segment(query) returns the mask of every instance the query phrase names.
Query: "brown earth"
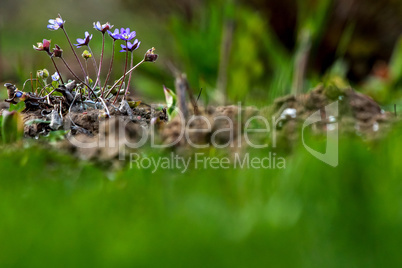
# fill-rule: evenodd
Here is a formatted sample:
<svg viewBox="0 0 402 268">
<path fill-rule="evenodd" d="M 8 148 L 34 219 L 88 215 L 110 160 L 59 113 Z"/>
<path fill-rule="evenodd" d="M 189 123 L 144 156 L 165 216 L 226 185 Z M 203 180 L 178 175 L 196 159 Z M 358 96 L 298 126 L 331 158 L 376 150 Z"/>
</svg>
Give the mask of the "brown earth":
<svg viewBox="0 0 402 268">
<path fill-rule="evenodd" d="M 178 115 L 169 122 L 164 108 L 156 110 L 147 105 L 142 105 L 125 111 L 109 106 L 111 118 L 105 118 L 105 111 L 91 108 L 84 111 L 75 111 L 63 115 L 63 123 L 60 129 L 72 129 L 66 137 L 73 137 L 78 141 L 85 143 L 98 142 L 104 146 L 88 149 L 73 145 L 68 141 L 62 142 L 59 146 L 86 159 L 96 159 L 102 161 L 118 157 L 119 149 L 127 142 L 138 142 L 144 133 L 150 134 L 150 128 L 155 130 L 157 142 L 164 144 L 172 144 L 169 148 L 183 152 L 190 150 L 194 145 L 203 145 L 214 144 L 218 147 L 230 148 L 231 151 L 244 149 L 244 133 L 245 123 L 253 116 L 259 116 L 260 123 L 253 128 L 267 128 L 260 122 L 262 118 L 266 118 L 275 129 L 278 140 L 287 146 L 294 143 L 300 136 L 301 127 L 308 117 L 317 111 L 321 114 L 321 121 L 314 124 L 312 129 L 314 133 L 319 134 L 330 129 L 330 124 L 338 123 L 337 127 L 340 133 L 348 133 L 372 139 L 378 138 L 385 134 L 396 119 L 394 114 L 382 110 L 376 102 L 367 96 L 350 89 L 341 90 L 320 86 L 310 92 L 297 96 L 290 95 L 279 98 L 271 106 L 260 109 L 253 107 L 224 106 L 203 108 L 199 106 L 200 117 L 190 116 L 186 121 Z M 24 126 L 25 137 L 37 137 L 41 135 L 47 135 L 52 129 L 47 122 Z M 24 122 L 34 119 L 49 120 L 50 110 L 27 110 L 22 113 Z M 332 117 L 325 114 L 324 107 L 338 101 L 338 115 Z M 253 136 L 259 139 L 268 139 L 267 134 Z M 0 107 L 7 108 L 2 102 Z M 240 142 L 242 147 L 237 146 Z"/>
</svg>

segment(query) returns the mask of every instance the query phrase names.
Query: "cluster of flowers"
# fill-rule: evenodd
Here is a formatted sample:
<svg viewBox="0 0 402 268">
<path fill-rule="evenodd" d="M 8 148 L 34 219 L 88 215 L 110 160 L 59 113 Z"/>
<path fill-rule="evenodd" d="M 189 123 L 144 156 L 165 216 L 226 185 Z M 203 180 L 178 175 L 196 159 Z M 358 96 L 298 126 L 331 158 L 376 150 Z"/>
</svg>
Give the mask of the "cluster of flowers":
<svg viewBox="0 0 402 268">
<path fill-rule="evenodd" d="M 57 66 L 56 62 L 53 58 L 60 58 L 62 62 L 73 76 L 88 90 L 87 98 L 111 100 L 114 96 L 114 104 L 120 95 L 123 95 L 123 100 L 126 96 L 130 85 L 132 71 L 144 62 L 153 62 L 157 60 L 158 55 L 154 54 L 154 48 L 149 49 L 146 53 L 144 57 L 137 65 L 133 66 L 133 52 L 139 47 L 141 42 L 137 39 L 133 40 L 136 36 L 136 32 L 126 28 L 116 29 L 112 32 L 113 25 L 109 23 L 102 24 L 98 21 L 93 23 L 93 27 L 102 34 L 102 49 L 100 57 L 99 66 L 94 58 L 89 44 L 92 39 L 93 35 L 86 31 L 84 37 L 76 39 L 77 43 L 73 45 L 77 48 L 85 47 L 89 48 L 82 53 L 82 57 L 86 60 L 92 58 L 94 68 L 97 74 L 96 81 L 91 80 L 88 75 L 88 69 L 84 67 L 75 50 L 65 29 L 65 22 L 60 15 L 55 19 L 50 19 L 47 28 L 51 30 L 57 30 L 61 29 L 65 35 L 78 64 L 79 64 L 84 76 L 83 78 L 76 74 L 67 63 L 63 56 L 63 50 L 56 44 L 51 51 L 51 41 L 47 39 L 43 39 L 43 41 L 38 43 L 32 47 L 38 51 L 43 51 L 47 53 L 52 61 L 56 71 L 51 77 L 54 82 L 59 82 L 63 85 L 65 84 Z M 115 42 L 119 40 L 123 41 L 120 52 L 126 53 L 126 57 L 123 75 L 111 86 L 107 85 L 112 70 L 115 47 Z M 113 42 L 112 58 L 110 62 L 108 74 L 102 86 L 100 77 L 103 61 L 105 42 L 105 36 L 106 32 L 110 36 Z M 131 63 L 128 71 L 128 56 L 131 52 Z M 124 90 L 124 82 L 127 75 L 129 76 L 126 88 Z"/>
</svg>

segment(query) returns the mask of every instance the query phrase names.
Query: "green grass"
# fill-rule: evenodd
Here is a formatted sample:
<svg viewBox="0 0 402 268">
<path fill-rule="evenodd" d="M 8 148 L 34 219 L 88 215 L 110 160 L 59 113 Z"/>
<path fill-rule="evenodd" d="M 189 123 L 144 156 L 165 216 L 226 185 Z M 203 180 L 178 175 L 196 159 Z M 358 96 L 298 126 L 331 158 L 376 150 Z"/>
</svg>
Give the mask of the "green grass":
<svg viewBox="0 0 402 268">
<path fill-rule="evenodd" d="M 9 267 L 77 266 L 82 267 L 138 267 L 314 267 L 399 267 L 402 261 L 399 253 L 402 239 L 402 192 L 400 156 L 402 128 L 398 127 L 385 141 L 366 143 L 359 138 L 350 137 L 340 139 L 340 166 L 334 169 L 313 158 L 300 146 L 287 159 L 286 170 L 230 169 L 226 170 L 192 169 L 182 175 L 176 170 L 162 170 L 152 174 L 151 169 L 124 169 L 114 172 L 98 168 L 93 164 L 76 160 L 69 156 L 36 146 L 26 149 L 4 146 L 0 153 L 0 266 Z"/>
</svg>

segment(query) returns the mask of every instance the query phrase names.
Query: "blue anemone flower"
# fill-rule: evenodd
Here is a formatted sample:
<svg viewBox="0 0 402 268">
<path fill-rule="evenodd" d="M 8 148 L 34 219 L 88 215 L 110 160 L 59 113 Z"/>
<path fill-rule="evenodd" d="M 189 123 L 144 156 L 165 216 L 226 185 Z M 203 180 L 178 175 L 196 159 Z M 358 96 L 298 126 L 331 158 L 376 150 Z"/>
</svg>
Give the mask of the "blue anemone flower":
<svg viewBox="0 0 402 268">
<path fill-rule="evenodd" d="M 120 33 L 120 39 L 122 40 L 129 41 L 133 39 L 136 35 L 136 31 L 130 32 L 130 28 L 125 28 L 127 29 L 121 28 Z"/>
<path fill-rule="evenodd" d="M 22 97 L 23 93 L 24 92 L 18 91 L 16 91 L 15 96 L 17 98 L 18 98 Z"/>
<path fill-rule="evenodd" d="M 127 46 L 122 44 L 121 43 L 122 50 L 119 51 L 121 52 L 129 52 L 127 51 L 131 52 L 137 49 L 139 46 L 141 42 L 138 41 L 138 39 L 135 39 L 133 43 L 127 42 Z"/>
<path fill-rule="evenodd" d="M 104 23 L 106 24 L 100 25 L 102 24 L 98 21 L 98 22 L 94 23 L 96 22 L 93 23 L 95 29 L 103 33 L 103 34 L 107 31 L 113 28 L 113 25 L 109 25 L 111 24 L 108 22 Z"/>
<path fill-rule="evenodd" d="M 60 76 L 59 76 L 58 72 L 55 72 L 51 77 L 53 81 L 59 81 L 60 80 Z"/>
<path fill-rule="evenodd" d="M 107 31 L 109 35 L 112 39 L 116 40 L 120 39 L 120 34 L 118 29 L 115 29 L 113 33 L 109 30 L 107 30 Z"/>
<path fill-rule="evenodd" d="M 84 46 L 88 46 L 89 42 L 92 38 L 93 34 L 89 35 L 89 34 L 86 30 L 85 34 L 85 38 L 83 39 L 80 38 L 76 39 L 78 44 L 73 44 L 78 48 Z"/>
<path fill-rule="evenodd" d="M 63 20 L 60 15 L 58 15 L 60 16 L 55 19 L 49 19 L 49 24 L 47 26 L 48 29 L 53 30 L 58 30 L 59 28 L 63 28 L 65 21 L 63 21 Z"/>
</svg>

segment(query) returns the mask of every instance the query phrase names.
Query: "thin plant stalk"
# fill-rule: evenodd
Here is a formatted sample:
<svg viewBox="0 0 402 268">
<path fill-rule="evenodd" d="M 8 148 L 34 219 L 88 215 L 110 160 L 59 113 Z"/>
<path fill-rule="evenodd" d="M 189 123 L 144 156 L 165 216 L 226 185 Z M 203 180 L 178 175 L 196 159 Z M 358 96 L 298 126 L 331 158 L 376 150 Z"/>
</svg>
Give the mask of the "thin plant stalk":
<svg viewBox="0 0 402 268">
<path fill-rule="evenodd" d="M 92 55 L 91 57 L 93 62 L 93 66 L 96 74 L 96 71 L 97 73 L 98 67 L 96 61 L 96 60 L 92 51 L 89 45 L 88 44 L 88 49 L 90 53 Z M 98 75 L 94 84 L 94 87 L 96 87 L 96 85 L 98 82 Z M 89 75 L 88 69 L 87 67 L 87 72 Z"/>
<path fill-rule="evenodd" d="M 125 76 L 125 75 L 129 74 L 133 71 L 144 62 L 145 62 L 145 59 L 142 59 L 142 60 L 129 70 L 121 77 L 119 78 L 109 90 L 106 94 L 105 97 L 106 99 L 107 97 L 111 92 L 119 83 Z"/>
<path fill-rule="evenodd" d="M 82 80 L 82 79 L 79 78 L 69 66 L 63 57 L 60 57 L 63 62 L 69 71 L 79 82 L 84 83 Z"/>
<path fill-rule="evenodd" d="M 41 96 L 42 92 L 47 85 L 42 83 L 38 78 L 37 82 L 38 82 L 40 87 L 42 87 L 42 88 L 39 92 L 38 96 Z M 37 83 L 37 87 L 36 92 L 36 94 L 39 88 Z"/>
<path fill-rule="evenodd" d="M 33 81 L 36 81 L 36 83 L 38 79 L 37 78 L 33 78 L 31 74 L 31 78 L 26 80 L 23 85 L 22 88 L 22 90 L 23 92 L 26 86 L 26 84 L 29 80 L 31 83 L 32 91 L 33 93 Z"/>
<path fill-rule="evenodd" d="M 103 98 L 104 90 L 106 89 L 107 83 L 110 77 L 112 70 L 114 60 L 114 56 L 115 46 L 116 41 L 117 40 L 113 39 L 112 52 L 112 56 L 110 64 L 108 73 L 102 90 L 101 98 Z"/>
<path fill-rule="evenodd" d="M 41 96 L 43 91 L 46 91 L 44 92 L 49 93 L 46 89 L 47 85 L 45 86 L 41 89 L 41 90 L 39 94 L 39 96 Z"/>
<path fill-rule="evenodd" d="M 90 86 L 76 75 L 71 69 L 67 63 L 64 59 L 65 58 L 61 57 L 62 60 L 65 65 L 70 72 L 77 80 L 85 85 L 89 90 L 92 95 L 96 98 L 97 98 L 96 94 L 95 94 Z"/>
<path fill-rule="evenodd" d="M 127 95 L 128 91 L 131 81 L 132 75 L 132 71 L 129 75 L 129 77 L 126 90 L 123 98 L 125 99 L 126 97 L 126 93 Z M 133 54 L 131 51 L 131 57 L 130 70 L 133 66 Z"/>
<path fill-rule="evenodd" d="M 87 74 L 89 75 L 88 69 L 88 65 L 87 61 L 89 60 L 85 59 L 85 69 Z M 87 76 L 87 81 L 89 85 L 89 76 Z"/>
<path fill-rule="evenodd" d="M 123 77 L 120 85 L 115 98 L 113 102 L 114 105 L 117 100 L 120 92 L 120 91 L 123 85 L 123 83 L 125 79 L 127 70 L 128 60 L 128 55 L 129 51 L 127 49 L 126 54 L 125 61 L 125 65 Z M 128 44 L 128 41 L 124 42 L 126 43 L 126 48 Z"/>
<path fill-rule="evenodd" d="M 75 51 L 73 46 L 68 35 L 66 31 L 63 26 L 63 28 L 62 29 L 72 50 L 75 57 L 80 66 L 83 73 L 85 77 L 86 80 L 87 74 L 85 72 L 84 68 L 78 56 Z"/>
<path fill-rule="evenodd" d="M 64 85 L 64 82 L 62 78 L 61 74 L 58 69 L 53 57 L 50 57 L 56 70 L 56 71 L 58 74 L 63 85 Z"/>
<path fill-rule="evenodd" d="M 101 55 L 99 63 L 99 67 L 97 75 L 97 79 L 95 84 L 99 83 L 99 88 L 102 89 L 101 87 L 101 83 L 100 76 L 102 65 L 104 53 L 105 39 L 105 35 L 102 31 L 102 46 Z"/>
</svg>

